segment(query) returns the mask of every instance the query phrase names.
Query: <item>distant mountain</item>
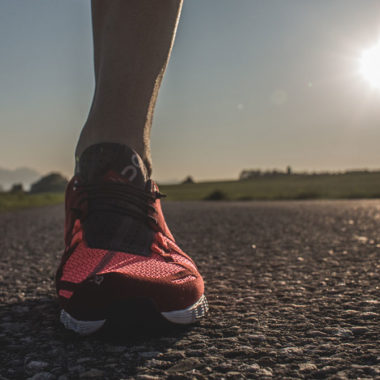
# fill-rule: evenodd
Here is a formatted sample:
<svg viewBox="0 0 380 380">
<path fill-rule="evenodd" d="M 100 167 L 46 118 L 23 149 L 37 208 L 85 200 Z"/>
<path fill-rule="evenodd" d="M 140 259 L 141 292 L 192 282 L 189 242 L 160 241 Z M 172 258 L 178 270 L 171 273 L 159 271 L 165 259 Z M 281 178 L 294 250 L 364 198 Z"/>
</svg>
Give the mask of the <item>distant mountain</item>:
<svg viewBox="0 0 380 380">
<path fill-rule="evenodd" d="M 0 186 L 5 190 L 10 189 L 13 184 L 18 183 L 22 183 L 25 189 L 29 189 L 30 185 L 34 182 L 41 177 L 41 174 L 35 170 L 30 168 L 22 167 L 24 168 L 19 168 L 12 170 L 0 168 Z"/>
</svg>

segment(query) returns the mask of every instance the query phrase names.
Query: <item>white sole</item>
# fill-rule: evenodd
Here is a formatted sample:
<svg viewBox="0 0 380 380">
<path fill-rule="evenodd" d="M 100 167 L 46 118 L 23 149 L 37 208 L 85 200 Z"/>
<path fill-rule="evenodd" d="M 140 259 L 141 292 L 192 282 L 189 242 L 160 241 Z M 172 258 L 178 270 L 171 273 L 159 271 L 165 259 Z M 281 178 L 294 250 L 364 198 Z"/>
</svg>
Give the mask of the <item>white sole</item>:
<svg viewBox="0 0 380 380">
<path fill-rule="evenodd" d="M 172 323 L 185 325 L 194 323 L 205 316 L 208 311 L 208 303 L 206 298 L 203 294 L 202 297 L 195 303 L 186 309 L 167 312 L 161 312 L 162 316 Z M 72 330 L 80 335 L 89 335 L 97 331 L 105 324 L 106 320 L 86 321 L 79 320 L 73 317 L 64 310 L 61 310 L 60 317 L 60 321 L 62 322 L 66 329 Z"/>
<path fill-rule="evenodd" d="M 202 296 L 196 303 L 185 309 L 176 311 L 165 312 L 161 312 L 161 315 L 169 321 L 173 323 L 180 324 L 189 324 L 194 323 L 198 320 L 205 316 L 208 311 L 208 303 L 206 298 L 203 294 Z"/>
<path fill-rule="evenodd" d="M 80 335 L 89 335 L 95 332 L 101 328 L 107 320 L 87 321 L 78 320 L 62 309 L 60 315 L 60 321 L 62 322 L 66 329 L 72 330 Z"/>
</svg>

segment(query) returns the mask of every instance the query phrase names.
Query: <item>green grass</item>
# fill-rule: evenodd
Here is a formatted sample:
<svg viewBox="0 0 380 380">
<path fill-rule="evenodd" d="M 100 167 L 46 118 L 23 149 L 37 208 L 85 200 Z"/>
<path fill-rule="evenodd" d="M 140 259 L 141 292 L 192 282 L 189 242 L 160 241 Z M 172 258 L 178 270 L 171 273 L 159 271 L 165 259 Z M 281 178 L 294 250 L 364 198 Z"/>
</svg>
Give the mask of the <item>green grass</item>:
<svg viewBox="0 0 380 380">
<path fill-rule="evenodd" d="M 380 172 L 370 172 L 366 173 L 355 173 L 335 175 L 303 175 L 260 177 L 256 179 L 240 181 L 203 182 L 192 184 L 166 185 L 160 186 L 160 191 L 168 195 L 167 200 L 182 200 L 180 201 L 209 199 L 222 200 L 270 200 L 339 199 L 380 198 Z M 56 204 L 63 202 L 64 198 L 64 193 L 18 194 L 0 193 L 0 212 L 2 211 Z"/>
<path fill-rule="evenodd" d="M 62 203 L 64 199 L 64 193 L 44 193 L 36 194 L 18 193 L 14 194 L 8 193 L 0 193 L 0 212 L 5 211 L 25 208 L 42 206 L 55 204 Z"/>
<path fill-rule="evenodd" d="M 333 175 L 303 175 L 260 177 L 252 180 L 236 181 L 204 182 L 192 184 L 168 185 L 160 186 L 160 190 L 167 195 L 169 200 L 200 200 L 208 198 L 213 198 L 212 194 L 218 191 L 219 193 L 213 194 L 219 199 L 223 198 L 230 200 L 275 200 L 298 199 L 347 199 L 370 198 L 380 198 L 380 172 L 369 172 L 365 173 L 356 173 Z"/>
</svg>

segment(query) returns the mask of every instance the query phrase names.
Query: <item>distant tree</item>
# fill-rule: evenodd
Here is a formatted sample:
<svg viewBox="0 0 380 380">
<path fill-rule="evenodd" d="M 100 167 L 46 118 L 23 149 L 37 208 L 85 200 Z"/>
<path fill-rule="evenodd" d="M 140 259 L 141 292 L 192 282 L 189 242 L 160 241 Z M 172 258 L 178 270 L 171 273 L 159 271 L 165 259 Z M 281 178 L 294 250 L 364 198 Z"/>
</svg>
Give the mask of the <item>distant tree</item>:
<svg viewBox="0 0 380 380">
<path fill-rule="evenodd" d="M 187 176 L 182 183 L 185 184 L 191 184 L 195 183 L 195 182 L 192 176 Z"/>
<path fill-rule="evenodd" d="M 10 190 L 10 193 L 14 193 L 12 194 L 18 193 L 22 193 L 24 192 L 23 185 L 22 183 L 16 183 L 18 184 L 13 184 Z"/>
<path fill-rule="evenodd" d="M 292 170 L 291 166 L 287 166 L 287 175 L 291 175 L 292 174 Z"/>
<path fill-rule="evenodd" d="M 260 169 L 255 169 L 257 170 L 244 170 L 240 173 L 239 180 L 247 180 L 255 178 L 260 177 L 262 174 Z"/>
<path fill-rule="evenodd" d="M 239 180 L 243 180 L 247 179 L 248 172 L 247 170 L 243 170 L 240 174 L 239 176 Z"/>
<path fill-rule="evenodd" d="M 68 182 L 66 178 L 59 173 L 50 173 L 31 185 L 30 193 L 55 192 L 61 192 L 65 191 L 66 186 Z"/>
</svg>

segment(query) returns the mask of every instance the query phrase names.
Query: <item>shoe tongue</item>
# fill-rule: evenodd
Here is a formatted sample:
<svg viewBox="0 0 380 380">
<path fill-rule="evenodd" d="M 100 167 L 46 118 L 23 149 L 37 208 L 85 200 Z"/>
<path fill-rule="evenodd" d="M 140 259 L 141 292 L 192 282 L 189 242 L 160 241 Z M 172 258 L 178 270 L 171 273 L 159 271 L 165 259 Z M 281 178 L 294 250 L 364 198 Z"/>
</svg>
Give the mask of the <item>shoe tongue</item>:
<svg viewBox="0 0 380 380">
<path fill-rule="evenodd" d="M 88 183 L 99 182 L 109 182 L 109 181 L 125 183 L 130 183 L 135 186 L 143 189 L 148 179 L 147 170 L 140 156 L 132 149 L 125 145 L 114 143 L 100 143 L 89 147 L 83 152 L 76 164 L 75 174 L 80 176 L 83 181 Z"/>
</svg>

